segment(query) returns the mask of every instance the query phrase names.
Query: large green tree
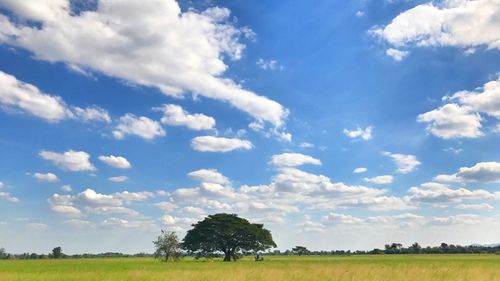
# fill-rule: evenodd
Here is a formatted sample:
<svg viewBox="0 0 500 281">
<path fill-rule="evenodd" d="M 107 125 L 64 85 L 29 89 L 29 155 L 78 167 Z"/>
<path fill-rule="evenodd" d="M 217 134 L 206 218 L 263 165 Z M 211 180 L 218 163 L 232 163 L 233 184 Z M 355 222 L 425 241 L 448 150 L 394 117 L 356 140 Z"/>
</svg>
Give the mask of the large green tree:
<svg viewBox="0 0 500 281">
<path fill-rule="evenodd" d="M 248 220 L 239 217 L 235 214 L 228 214 L 222 213 L 220 214 L 210 215 L 203 220 L 193 224 L 193 229 L 189 230 L 183 240 L 182 247 L 189 252 L 199 255 L 206 256 L 220 252 L 224 253 L 224 261 L 236 260 L 239 254 L 244 251 L 263 251 L 272 247 L 277 247 L 269 230 L 263 228 L 263 224 L 251 224 Z"/>
</svg>

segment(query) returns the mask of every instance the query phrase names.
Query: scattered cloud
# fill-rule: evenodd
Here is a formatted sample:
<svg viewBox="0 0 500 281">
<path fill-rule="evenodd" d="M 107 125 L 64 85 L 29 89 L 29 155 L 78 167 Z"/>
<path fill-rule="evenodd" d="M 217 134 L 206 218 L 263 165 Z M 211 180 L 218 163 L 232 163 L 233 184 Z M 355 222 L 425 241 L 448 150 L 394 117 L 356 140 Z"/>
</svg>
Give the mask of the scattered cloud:
<svg viewBox="0 0 500 281">
<path fill-rule="evenodd" d="M 494 207 L 487 203 L 482 203 L 478 204 L 461 204 L 457 205 L 457 208 L 460 209 L 479 210 L 493 210 L 494 208 Z"/>
<path fill-rule="evenodd" d="M 58 122 L 64 119 L 72 119 L 84 122 L 97 121 L 101 121 L 109 123 L 111 120 L 107 111 L 99 107 L 95 106 L 84 108 L 68 106 L 59 96 L 52 96 L 42 92 L 36 86 L 19 80 L 15 77 L 0 70 L 0 106 L 6 107 L 18 111 L 30 114 L 34 116 L 45 120 L 49 122 Z M 0 19 L 4 16 L 0 15 Z M 0 42 L 2 37 L 0 36 Z"/>
<path fill-rule="evenodd" d="M 162 137 L 166 135 L 166 133 L 159 122 L 155 121 L 143 116 L 137 117 L 132 114 L 128 113 L 119 119 L 119 124 L 115 128 L 115 129 L 112 133 L 115 138 L 120 140 L 124 139 L 126 135 L 133 135 L 138 136 L 147 140 L 151 140 L 157 137 Z"/>
<path fill-rule="evenodd" d="M 171 104 L 167 104 L 160 108 L 164 115 L 161 119 L 161 123 L 166 125 L 177 126 L 184 126 L 192 130 L 197 130 L 195 131 L 204 130 L 211 130 L 215 129 L 216 122 L 214 118 L 203 114 L 190 114 L 186 111 L 180 106 Z"/>
<path fill-rule="evenodd" d="M 46 160 L 50 161 L 57 167 L 63 170 L 76 172 L 79 171 L 95 171 L 96 169 L 90 161 L 90 155 L 83 151 L 79 151 L 69 150 L 63 153 L 61 153 L 50 151 L 44 151 L 39 152 L 39 156 Z"/>
<path fill-rule="evenodd" d="M 192 178 L 201 182 L 220 184 L 222 185 L 229 184 L 229 179 L 220 173 L 215 169 L 202 169 L 188 173 L 188 176 Z"/>
<path fill-rule="evenodd" d="M 500 163 L 496 162 L 480 162 L 471 167 L 462 167 L 454 174 L 449 175 L 443 174 L 439 175 L 434 178 L 436 181 L 445 182 L 468 182 L 491 183 L 496 183 L 500 182 Z"/>
<path fill-rule="evenodd" d="M 457 47 L 467 49 L 474 47 L 485 46 L 489 49 L 500 49 L 500 21 L 497 16 L 500 12 L 500 8 L 496 0 L 460 1 L 444 1 L 437 3 L 431 2 L 419 5 L 400 14 L 391 21 L 391 23 L 385 26 L 377 26 L 371 29 L 372 33 L 396 47 L 412 46 L 423 47 L 441 47 L 446 46 Z"/>
<path fill-rule="evenodd" d="M 343 132 L 345 135 L 351 138 L 360 138 L 366 141 L 372 139 L 372 131 L 373 127 L 371 126 L 369 126 L 364 129 L 357 127 L 357 129 L 353 130 L 344 129 Z"/>
<path fill-rule="evenodd" d="M 109 181 L 114 182 L 115 182 L 119 183 L 128 181 L 128 177 L 126 176 L 114 176 L 112 177 L 108 177 Z"/>
<path fill-rule="evenodd" d="M 277 60 L 272 59 L 268 60 L 262 59 L 264 58 L 259 58 L 256 63 L 261 69 L 268 70 L 283 70 L 284 68 L 284 66 L 279 64 Z"/>
<path fill-rule="evenodd" d="M 249 141 L 236 138 L 229 138 L 209 136 L 199 136 L 192 139 L 191 144 L 192 148 L 199 151 L 204 152 L 223 152 L 221 153 L 229 152 L 235 150 L 249 150 L 253 148 L 253 144 Z"/>
<path fill-rule="evenodd" d="M 492 200 L 496 199 L 497 195 L 486 190 L 482 189 L 470 190 L 462 187 L 454 189 L 445 184 L 430 182 L 419 185 L 421 187 L 412 187 L 408 190 L 409 194 L 406 199 L 413 202 L 441 204 L 448 203 L 460 203 L 465 200 Z"/>
<path fill-rule="evenodd" d="M 99 160 L 110 166 L 117 168 L 123 169 L 127 169 L 131 168 L 131 165 L 129 161 L 125 158 L 124 157 L 111 155 L 107 156 L 102 155 L 98 157 Z"/>
<path fill-rule="evenodd" d="M 271 160 L 270 163 L 271 164 L 276 167 L 294 167 L 303 165 L 308 164 L 316 165 L 320 165 L 322 164 L 320 160 L 315 158 L 311 156 L 298 153 L 283 153 L 281 154 L 273 155 Z"/>
<path fill-rule="evenodd" d="M 62 62 L 84 71 L 96 71 L 132 84 L 156 88 L 166 95 L 174 97 L 182 97 L 188 92 L 193 94 L 226 102 L 261 121 L 267 122 L 276 127 L 283 126 L 288 110 L 278 103 L 244 88 L 232 80 L 223 76 L 228 67 L 224 59 L 239 60 L 246 45 L 240 41 L 240 37 L 254 34 L 246 27 L 238 28 L 229 20 L 230 12 L 227 8 L 212 7 L 202 12 L 191 10 L 183 12 L 175 0 L 154 0 L 147 3 L 140 3 L 131 0 L 119 2 L 99 0 L 95 9 L 79 14 L 72 14 L 67 1 L 60 1 L 55 4 L 45 1 L 40 3 L 34 8 L 32 1 L 23 3 L 3 2 L 3 6 L 26 21 L 14 24 L 5 16 L 0 16 L 0 42 L 32 52 L 37 59 L 53 62 Z M 35 27 L 27 23 L 32 21 L 39 22 Z M 129 21 L 131 17 L 139 20 Z M 59 115 L 52 115 L 57 119 Z"/>
<path fill-rule="evenodd" d="M 303 142 L 299 144 L 299 147 L 304 148 L 314 148 L 315 146 L 314 144 L 307 142 Z"/>
<path fill-rule="evenodd" d="M 408 51 L 404 51 L 392 48 L 390 48 L 386 50 L 386 55 L 392 58 L 397 61 L 402 61 L 409 53 Z"/>
<path fill-rule="evenodd" d="M 397 172 L 401 173 L 402 174 L 406 174 L 411 172 L 417 168 L 421 163 L 421 162 L 417 160 L 416 156 L 408 154 L 398 154 L 387 152 L 383 152 L 383 155 L 388 156 L 394 161 L 397 167 Z"/>
<path fill-rule="evenodd" d="M 7 201 L 12 203 L 16 203 L 19 202 L 19 199 L 11 195 L 10 193 L 6 192 L 0 192 L 0 199 L 3 199 Z"/>
<path fill-rule="evenodd" d="M 59 180 L 57 176 L 55 174 L 51 173 L 36 173 L 32 175 L 39 181 L 47 182 L 51 183 L 56 182 Z"/>
<path fill-rule="evenodd" d="M 47 229 L 50 227 L 46 224 L 40 223 L 28 223 L 24 225 L 26 226 L 25 227 L 31 230 L 36 231 L 42 231 Z"/>
<path fill-rule="evenodd" d="M 378 184 L 390 184 L 392 183 L 394 179 L 393 176 L 389 175 L 381 175 L 383 176 L 378 176 L 370 178 L 363 178 L 364 181 L 369 183 Z"/>
<path fill-rule="evenodd" d="M 362 167 L 357 167 L 359 168 L 355 168 L 353 171 L 353 173 L 357 174 L 362 173 L 363 173 L 367 172 L 367 168 Z"/>
</svg>

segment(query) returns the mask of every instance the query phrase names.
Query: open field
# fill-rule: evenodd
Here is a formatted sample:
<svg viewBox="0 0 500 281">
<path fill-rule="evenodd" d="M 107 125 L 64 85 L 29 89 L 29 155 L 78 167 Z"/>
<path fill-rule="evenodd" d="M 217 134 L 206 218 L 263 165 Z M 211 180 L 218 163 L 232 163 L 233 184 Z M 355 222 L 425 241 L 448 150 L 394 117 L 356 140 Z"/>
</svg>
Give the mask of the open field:
<svg viewBox="0 0 500 281">
<path fill-rule="evenodd" d="M 126 280 L 173 280 L 177 281 L 198 280 L 229 280 L 233 281 L 244 280 L 252 281 L 259 280 L 354 280 L 362 281 L 367 280 L 374 281 L 403 280 L 448 280 L 453 281 L 478 280 L 489 281 L 500 280 L 500 256 L 486 255 L 388 255 L 382 256 L 320 257 L 311 256 L 307 257 L 266 257 L 265 262 L 254 262 L 250 257 L 236 262 L 224 263 L 220 261 L 212 261 L 204 262 L 187 259 L 180 262 L 164 263 L 148 258 L 110 259 L 25 260 L 0 261 L 0 281 L 71 280 L 107 280 L 111 281 Z"/>
</svg>

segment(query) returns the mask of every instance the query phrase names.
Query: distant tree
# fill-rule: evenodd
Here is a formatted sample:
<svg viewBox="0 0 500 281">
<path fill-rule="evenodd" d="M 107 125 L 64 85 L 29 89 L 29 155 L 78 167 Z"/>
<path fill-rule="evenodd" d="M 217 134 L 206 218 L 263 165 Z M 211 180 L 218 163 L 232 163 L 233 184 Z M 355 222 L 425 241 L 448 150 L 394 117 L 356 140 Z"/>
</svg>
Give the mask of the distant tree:
<svg viewBox="0 0 500 281">
<path fill-rule="evenodd" d="M 166 262 L 169 260 L 179 260 L 181 252 L 180 251 L 180 244 L 177 236 L 175 232 L 170 232 L 165 230 L 161 230 L 161 235 L 159 235 L 155 241 L 153 241 L 155 247 L 155 251 L 154 256 Z"/>
<path fill-rule="evenodd" d="M 252 224 L 247 220 L 239 217 L 235 214 L 227 214 L 223 213 L 221 214 L 210 215 L 203 220 L 193 225 L 193 229 L 189 230 L 183 240 L 182 247 L 189 252 L 194 253 L 198 255 L 209 256 L 219 252 L 224 253 L 224 261 L 237 260 L 239 255 L 243 251 L 255 251 L 253 252 L 263 251 L 272 247 L 277 247 L 269 230 L 263 228 L 263 224 Z"/>
<path fill-rule="evenodd" d="M 409 251 L 414 254 L 420 254 L 422 249 L 422 247 L 416 242 L 414 243 L 409 247 Z"/>
<path fill-rule="evenodd" d="M 7 254 L 5 249 L 4 248 L 0 248 L 0 259 L 8 259 L 9 255 Z"/>
<path fill-rule="evenodd" d="M 56 247 L 54 248 L 53 248 L 52 252 L 51 257 L 55 259 L 58 259 L 63 257 L 63 255 L 61 247 Z"/>
<path fill-rule="evenodd" d="M 306 247 L 302 246 L 294 246 L 296 247 L 292 248 L 292 252 L 296 255 L 299 255 L 300 256 L 309 254 L 310 252 Z"/>
</svg>

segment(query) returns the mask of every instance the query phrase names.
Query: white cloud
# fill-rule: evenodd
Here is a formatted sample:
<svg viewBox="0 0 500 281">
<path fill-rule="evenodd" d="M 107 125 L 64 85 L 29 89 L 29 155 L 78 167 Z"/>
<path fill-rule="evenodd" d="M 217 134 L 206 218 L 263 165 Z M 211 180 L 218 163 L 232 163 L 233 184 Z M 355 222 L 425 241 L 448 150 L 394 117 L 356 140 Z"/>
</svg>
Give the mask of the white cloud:
<svg viewBox="0 0 500 281">
<path fill-rule="evenodd" d="M 479 114 L 471 112 L 468 108 L 462 107 L 456 104 L 452 103 L 419 115 L 416 121 L 420 122 L 431 123 L 427 126 L 427 130 L 432 134 L 443 139 L 460 138 L 476 138 L 482 136 L 483 134 L 481 130 L 481 117 Z"/>
<path fill-rule="evenodd" d="M 353 171 L 353 173 L 357 174 L 362 173 L 363 173 L 367 172 L 367 168 L 362 167 L 357 167 L 359 168 L 355 168 Z"/>
<path fill-rule="evenodd" d="M 404 59 L 409 53 L 408 51 L 404 51 L 392 48 L 390 48 L 386 50 L 386 55 L 392 58 L 397 61 L 400 61 Z"/>
<path fill-rule="evenodd" d="M 102 194 L 98 193 L 93 190 L 88 188 L 82 192 L 77 195 L 74 199 L 75 200 L 85 205 L 96 206 L 120 206 L 122 203 L 120 199 L 116 198 L 111 195 Z"/>
<path fill-rule="evenodd" d="M 20 81 L 15 77 L 4 72 L 0 71 L 0 106 L 11 108 L 32 114 L 32 115 L 46 120 L 50 122 L 57 122 L 66 119 L 73 119 L 84 122 L 95 121 L 100 121 L 109 122 L 111 120 L 107 111 L 96 106 L 85 108 L 67 106 L 63 100 L 59 97 L 46 94 L 40 91 L 36 86 Z M 0 39 L 1 42 L 1 34 Z"/>
<path fill-rule="evenodd" d="M 124 192 L 114 193 L 113 195 L 114 197 L 122 200 L 128 203 L 132 202 L 143 201 L 147 200 L 147 199 L 155 197 L 154 193 L 146 191 L 138 192 L 134 192 L 122 191 Z"/>
<path fill-rule="evenodd" d="M 0 192 L 0 199 L 3 199 L 9 201 L 7 202 L 15 203 L 19 202 L 19 199 L 11 195 L 10 193 L 6 192 Z"/>
<path fill-rule="evenodd" d="M 119 182 L 119 183 L 128 181 L 128 177 L 126 176 L 112 176 L 114 177 L 109 177 L 108 180 L 112 182 Z"/>
<path fill-rule="evenodd" d="M 68 116 L 68 111 L 65 104 L 60 97 L 50 96 L 41 92 L 39 89 L 32 85 L 18 80 L 13 76 L 0 71 L 0 104 L 4 106 L 13 107 L 29 113 L 37 117 L 42 118 L 48 121 L 55 122 L 62 120 Z"/>
<path fill-rule="evenodd" d="M 345 135 L 351 138 L 360 138 L 366 141 L 372 139 L 372 126 L 369 126 L 364 129 L 363 129 L 359 127 L 358 126 L 356 130 L 352 130 L 344 129 L 343 132 Z"/>
<path fill-rule="evenodd" d="M 78 217 L 81 215 L 81 211 L 73 206 L 69 205 L 51 205 L 50 207 L 52 211 L 53 211 L 58 214 L 69 217 Z"/>
<path fill-rule="evenodd" d="M 57 176 L 55 174 L 51 173 L 36 173 L 32 175 L 39 181 L 42 181 L 51 183 L 56 182 L 59 180 Z"/>
<path fill-rule="evenodd" d="M 115 228 L 129 228 L 148 229 L 156 229 L 156 227 L 153 221 L 149 220 L 130 220 L 118 218 L 107 218 L 109 219 L 105 219 L 102 223 L 103 226 Z"/>
<path fill-rule="evenodd" d="M 239 40 L 241 35 L 247 36 L 253 33 L 247 28 L 238 29 L 229 20 L 229 9 L 215 7 L 200 13 L 194 10 L 182 12 L 178 4 L 173 0 L 152 0 L 147 2 L 99 0 L 96 10 L 74 15 L 68 8 L 70 2 L 59 0 L 56 5 L 45 1 L 34 4 L 17 4 L 12 1 L 2 3 L 15 14 L 32 21 L 39 21 L 40 25 L 33 26 L 23 22 L 14 24 L 5 16 L 0 16 L 0 42 L 29 50 L 39 59 L 51 62 L 63 62 L 82 70 L 93 70 L 135 84 L 158 88 L 162 93 L 175 97 L 182 97 L 187 92 L 206 97 L 223 101 L 249 114 L 258 120 L 268 122 L 277 127 L 283 125 L 288 112 L 283 106 L 276 102 L 246 89 L 222 75 L 228 68 L 223 59 L 227 57 L 233 60 L 239 59 L 245 47 Z"/>
<path fill-rule="evenodd" d="M 268 60 L 262 59 L 264 58 L 259 58 L 256 63 L 261 69 L 268 70 L 283 70 L 284 68 L 283 66 L 279 64 L 277 60 L 272 59 Z"/>
<path fill-rule="evenodd" d="M 63 223 L 72 227 L 80 229 L 85 229 L 91 227 L 92 227 L 95 225 L 91 222 L 86 220 L 76 219 L 70 219 L 63 222 Z"/>
<path fill-rule="evenodd" d="M 406 198 L 412 202 L 435 203 L 460 203 L 464 200 L 492 200 L 496 198 L 495 194 L 483 189 L 470 190 L 465 188 L 458 188 L 454 189 L 449 187 L 448 185 L 438 183 L 434 183 L 425 183 L 418 187 L 412 187 L 407 191 L 411 194 Z"/>
<path fill-rule="evenodd" d="M 444 174 L 436 176 L 435 180 L 442 182 L 474 182 L 487 183 L 491 182 L 496 183 L 500 182 L 500 162 L 480 162 L 471 167 L 462 167 L 454 174 L 448 175 Z"/>
<path fill-rule="evenodd" d="M 387 152 L 383 152 L 383 155 L 391 157 L 392 159 L 395 163 L 397 167 L 397 172 L 404 174 L 411 172 L 415 169 L 422 163 L 417 160 L 416 156 L 407 154 L 398 154 Z"/>
<path fill-rule="evenodd" d="M 42 151 L 38 154 L 44 159 L 50 161 L 56 166 L 64 170 L 71 171 L 95 171 L 96 169 L 93 164 L 89 161 L 90 155 L 83 151 L 78 151 L 70 150 L 63 153 L 59 153 L 50 151 Z"/>
<path fill-rule="evenodd" d="M 154 205 L 165 212 L 172 212 L 177 207 L 174 203 L 168 202 L 163 202 L 157 203 Z"/>
<path fill-rule="evenodd" d="M 188 176 L 196 180 L 198 180 L 202 182 L 210 183 L 214 183 L 223 185 L 225 184 L 229 184 L 229 179 L 220 173 L 215 169 L 199 169 L 201 170 L 194 171 L 189 173 Z"/>
<path fill-rule="evenodd" d="M 209 136 L 199 136 L 192 139 L 191 144 L 192 148 L 199 151 L 206 152 L 223 152 L 223 153 L 239 149 L 244 150 L 249 150 L 253 148 L 253 144 L 247 140 L 243 140 L 236 138 L 229 138 Z"/>
<path fill-rule="evenodd" d="M 72 190 L 72 189 L 71 185 L 66 185 L 68 184 L 64 185 L 60 188 L 65 192 L 71 192 Z"/>
<path fill-rule="evenodd" d="M 458 214 L 460 215 L 456 215 L 445 217 L 432 217 L 432 219 L 427 223 L 430 225 L 437 225 L 435 226 L 446 225 L 467 224 L 477 224 L 481 222 L 481 218 L 477 215 L 467 214 Z"/>
<path fill-rule="evenodd" d="M 74 107 L 72 110 L 72 117 L 75 119 L 85 122 L 95 121 L 99 121 L 107 123 L 111 123 L 111 117 L 110 117 L 108 112 L 105 110 L 96 106 L 92 106 L 94 107 L 82 108 L 78 107 Z"/>
<path fill-rule="evenodd" d="M 160 108 L 164 115 L 161 119 L 161 123 L 166 125 L 179 126 L 185 126 L 192 130 L 212 130 L 215 128 L 216 122 L 214 118 L 203 114 L 190 114 L 186 111 L 179 105 L 167 104 Z"/>
<path fill-rule="evenodd" d="M 360 18 L 364 16 L 365 14 L 365 12 L 360 10 L 358 10 L 355 15 L 356 15 L 356 17 Z"/>
<path fill-rule="evenodd" d="M 484 86 L 476 91 L 460 91 L 456 93 L 450 97 L 445 97 L 446 99 L 453 100 L 457 100 L 462 106 L 467 107 L 470 111 L 475 112 L 483 113 L 493 117 L 500 118 L 500 76 L 497 80 L 491 81 L 484 84 Z"/>
<path fill-rule="evenodd" d="M 308 164 L 317 165 L 321 165 L 321 161 L 320 160 L 310 156 L 298 153 L 283 153 L 281 154 L 273 155 L 270 164 L 277 167 L 294 167 L 303 165 Z"/>
<path fill-rule="evenodd" d="M 299 147 L 304 148 L 314 148 L 315 146 L 314 144 L 307 142 L 303 142 L 299 144 Z"/>
<path fill-rule="evenodd" d="M 378 184 L 388 184 L 392 183 L 394 179 L 393 176 L 389 175 L 381 175 L 383 176 L 378 176 L 370 178 L 363 178 L 364 181 L 369 183 Z"/>
<path fill-rule="evenodd" d="M 495 208 L 489 204 L 485 203 L 481 203 L 479 204 L 461 204 L 456 207 L 459 209 L 464 209 L 481 210 L 492 210 Z"/>
<path fill-rule="evenodd" d="M 117 139 L 124 139 L 125 135 L 135 135 L 148 140 L 151 140 L 157 137 L 162 137 L 166 135 L 165 131 L 162 127 L 160 123 L 143 116 L 137 117 L 132 114 L 128 113 L 119 118 L 119 124 L 115 128 L 113 132 L 113 136 Z"/>
<path fill-rule="evenodd" d="M 324 223 L 333 224 L 344 224 L 355 225 L 359 225 L 364 223 L 364 220 L 360 218 L 354 217 L 350 215 L 334 213 L 329 213 L 329 214 L 323 217 L 322 220 Z"/>
<path fill-rule="evenodd" d="M 125 169 L 131 168 L 131 165 L 129 161 L 125 158 L 124 157 L 111 155 L 107 156 L 102 155 L 98 157 L 98 159 L 108 165 L 116 168 Z"/>
<path fill-rule="evenodd" d="M 485 46 L 491 49 L 500 49 L 500 20 L 498 16 L 500 13 L 500 7 L 497 0 L 478 0 L 474 1 L 466 0 L 447 0 L 436 4 L 432 2 L 419 5 L 400 14 L 393 19 L 391 23 L 383 27 L 376 27 L 371 31 L 385 40 L 394 46 L 398 47 L 410 45 L 415 45 L 421 47 L 427 47 L 438 46 L 436 47 L 449 46 L 467 48 L 479 46 Z"/>
<path fill-rule="evenodd" d="M 449 103 L 439 108 L 423 114 L 419 115 L 417 119 L 420 122 L 426 122 L 431 123 L 426 129 L 433 134 L 444 139 L 457 138 L 475 138 L 485 135 L 481 130 L 482 126 L 481 122 L 486 120 L 484 117 L 488 116 L 496 118 L 500 118 L 500 77 L 497 80 L 491 81 L 484 84 L 481 88 L 474 91 L 459 91 L 450 96 L 443 97 L 443 101 L 452 101 L 458 103 Z"/>
</svg>

